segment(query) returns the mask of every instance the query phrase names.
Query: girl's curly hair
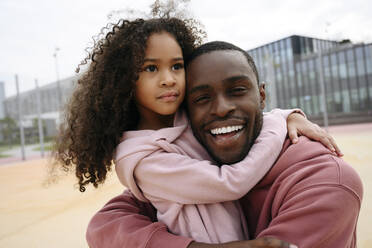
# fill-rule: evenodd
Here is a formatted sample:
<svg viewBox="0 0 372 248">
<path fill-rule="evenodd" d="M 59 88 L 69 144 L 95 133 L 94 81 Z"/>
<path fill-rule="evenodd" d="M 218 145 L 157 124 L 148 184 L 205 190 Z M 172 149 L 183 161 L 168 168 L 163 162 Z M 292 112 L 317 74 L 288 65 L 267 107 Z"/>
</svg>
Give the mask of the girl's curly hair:
<svg viewBox="0 0 372 248">
<path fill-rule="evenodd" d="M 146 43 L 150 35 L 154 33 L 167 32 L 175 38 L 182 49 L 184 58 L 186 58 L 202 40 L 204 33 L 197 27 L 193 21 L 182 20 L 175 18 L 159 18 L 157 19 L 137 19 L 133 21 L 122 20 L 112 26 L 103 38 L 95 42 L 88 56 L 79 66 L 90 63 L 87 71 L 82 75 L 65 111 L 65 122 L 61 124 L 60 131 L 53 154 L 58 164 L 62 164 L 62 167 L 66 172 L 74 168 L 81 192 L 85 192 L 85 186 L 90 183 L 96 187 L 105 181 L 107 172 L 111 170 L 114 151 L 124 131 L 136 129 L 139 118 L 134 99 L 135 84 L 144 61 Z"/>
</svg>

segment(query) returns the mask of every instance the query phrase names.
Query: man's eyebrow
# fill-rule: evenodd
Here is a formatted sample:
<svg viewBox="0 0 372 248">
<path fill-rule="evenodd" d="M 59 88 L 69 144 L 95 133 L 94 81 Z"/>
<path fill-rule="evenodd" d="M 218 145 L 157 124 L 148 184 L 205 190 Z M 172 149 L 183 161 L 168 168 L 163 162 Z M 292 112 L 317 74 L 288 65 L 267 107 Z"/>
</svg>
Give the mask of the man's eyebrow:
<svg viewBox="0 0 372 248">
<path fill-rule="evenodd" d="M 190 94 L 191 94 L 197 91 L 207 89 L 211 87 L 208 85 L 200 85 L 195 87 L 194 87 L 187 93 Z"/>
<path fill-rule="evenodd" d="M 250 78 L 248 76 L 244 75 L 236 75 L 238 76 L 233 76 L 225 79 L 221 81 L 225 84 L 226 83 L 232 83 L 237 81 L 241 81 L 245 80 L 246 82 L 246 80 L 250 81 Z"/>
<path fill-rule="evenodd" d="M 144 58 L 144 62 L 156 62 L 160 60 L 161 59 L 153 58 Z M 171 59 L 173 60 L 171 61 L 182 61 L 184 60 L 183 57 L 176 57 Z"/>
</svg>

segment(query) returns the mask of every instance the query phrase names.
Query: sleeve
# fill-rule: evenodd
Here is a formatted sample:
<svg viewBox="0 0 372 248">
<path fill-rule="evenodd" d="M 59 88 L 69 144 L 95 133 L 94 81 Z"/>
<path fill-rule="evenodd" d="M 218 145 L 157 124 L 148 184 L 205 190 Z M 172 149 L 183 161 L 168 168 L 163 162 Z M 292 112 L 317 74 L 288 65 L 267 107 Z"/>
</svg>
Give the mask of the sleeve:
<svg viewBox="0 0 372 248">
<path fill-rule="evenodd" d="M 305 113 L 300 109 L 296 108 L 292 109 L 282 109 L 276 108 L 267 113 L 265 114 L 277 114 L 281 115 L 284 119 L 287 119 L 290 114 L 294 113 L 298 113 L 302 115 L 306 118 L 307 118 Z"/>
<path fill-rule="evenodd" d="M 213 165 L 208 161 L 201 161 L 177 154 L 170 154 L 164 151 L 155 153 L 148 157 L 143 159 L 134 172 L 137 183 L 147 199 L 151 201 L 162 199 L 183 204 L 204 204 L 236 200 L 245 195 L 252 187 L 258 183 L 272 166 L 280 152 L 287 133 L 286 122 L 281 111 L 277 110 L 264 115 L 263 129 L 245 159 L 233 165 L 223 165 L 220 167 Z M 157 161 L 156 167 L 153 161 Z"/>
<path fill-rule="evenodd" d="M 325 248 L 356 247 L 356 231 L 357 221 L 361 205 L 361 201 L 363 193 L 362 184 L 358 175 L 354 171 L 348 170 L 345 165 L 346 170 L 341 171 L 340 178 L 344 177 L 346 183 L 334 184 L 317 184 L 300 190 L 296 187 L 283 202 L 278 212 L 271 222 L 269 226 L 258 235 L 258 237 L 275 237 L 282 240 L 285 240 L 302 248 Z"/>
<path fill-rule="evenodd" d="M 90 248 L 100 248 L 104 247 L 119 248 L 127 247 L 136 248 L 142 248 L 175 247 L 186 248 L 193 239 L 174 235 L 168 232 L 166 226 L 159 222 L 154 222 L 156 214 L 154 208 L 149 204 L 138 201 L 129 191 L 125 191 L 124 193 L 112 199 L 97 213 L 93 217 L 89 223 L 86 234 L 86 239 Z"/>
</svg>

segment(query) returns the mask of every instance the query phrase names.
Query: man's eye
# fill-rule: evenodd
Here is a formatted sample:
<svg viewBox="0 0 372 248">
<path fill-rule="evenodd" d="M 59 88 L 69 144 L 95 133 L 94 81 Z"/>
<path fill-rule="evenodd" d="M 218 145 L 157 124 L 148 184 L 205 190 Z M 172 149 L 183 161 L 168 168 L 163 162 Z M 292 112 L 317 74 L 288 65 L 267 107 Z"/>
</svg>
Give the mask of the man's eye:
<svg viewBox="0 0 372 248">
<path fill-rule="evenodd" d="M 144 70 L 144 71 L 149 72 L 155 72 L 157 69 L 158 68 L 154 65 L 149 65 L 145 67 Z"/>
<path fill-rule="evenodd" d="M 232 94 L 236 94 L 240 95 L 238 94 L 243 94 L 245 93 L 247 89 L 244 87 L 235 87 L 231 89 L 230 92 Z"/>
<path fill-rule="evenodd" d="M 176 63 L 178 64 L 174 64 L 172 67 L 172 70 L 179 70 L 184 68 L 184 67 L 183 63 Z"/>
<path fill-rule="evenodd" d="M 199 96 L 194 99 L 194 103 L 198 104 L 202 104 L 205 103 L 210 100 L 210 99 L 209 95 L 203 95 Z"/>
</svg>

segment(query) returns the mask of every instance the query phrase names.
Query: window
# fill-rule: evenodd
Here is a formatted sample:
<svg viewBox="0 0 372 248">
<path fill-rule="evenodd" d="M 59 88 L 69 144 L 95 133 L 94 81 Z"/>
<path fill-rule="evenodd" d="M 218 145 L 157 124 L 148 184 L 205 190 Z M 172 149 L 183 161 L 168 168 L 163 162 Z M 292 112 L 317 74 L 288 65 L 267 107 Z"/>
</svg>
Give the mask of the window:
<svg viewBox="0 0 372 248">
<path fill-rule="evenodd" d="M 296 63 L 296 76 L 298 88 L 298 94 L 299 104 L 300 108 L 304 109 L 304 103 L 302 98 L 301 97 L 303 94 L 303 89 L 302 74 L 301 65 L 300 63 Z"/>
<path fill-rule="evenodd" d="M 342 93 L 342 103 L 343 109 L 342 107 L 343 111 L 341 112 L 349 113 L 350 111 L 350 105 L 349 94 L 348 90 L 343 90 Z"/>
<path fill-rule="evenodd" d="M 366 72 L 364 63 L 363 48 L 361 47 L 359 47 L 355 49 L 356 55 L 357 64 L 356 65 L 357 75 L 362 76 L 364 76 Z"/>
<path fill-rule="evenodd" d="M 353 50 L 351 49 L 349 50 L 348 50 L 346 54 L 347 54 L 347 64 L 349 77 L 352 78 L 356 76 L 355 65 Z"/>
<path fill-rule="evenodd" d="M 339 69 L 339 75 L 341 79 L 346 79 L 347 77 L 347 68 L 346 68 L 344 52 L 342 51 L 340 52 L 338 52 Z"/>
<path fill-rule="evenodd" d="M 370 45 L 368 46 L 365 47 L 366 63 L 366 66 L 367 74 L 372 74 L 372 45 Z"/>
<path fill-rule="evenodd" d="M 292 60 L 293 53 L 292 52 L 292 47 L 291 38 L 287 38 L 286 40 L 286 44 L 287 58 L 290 60 Z"/>
</svg>

